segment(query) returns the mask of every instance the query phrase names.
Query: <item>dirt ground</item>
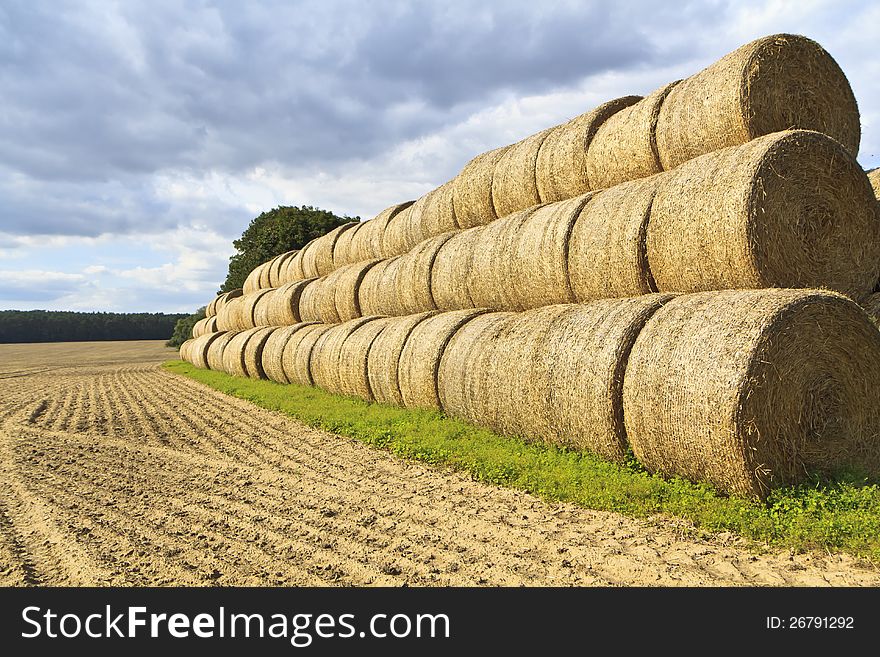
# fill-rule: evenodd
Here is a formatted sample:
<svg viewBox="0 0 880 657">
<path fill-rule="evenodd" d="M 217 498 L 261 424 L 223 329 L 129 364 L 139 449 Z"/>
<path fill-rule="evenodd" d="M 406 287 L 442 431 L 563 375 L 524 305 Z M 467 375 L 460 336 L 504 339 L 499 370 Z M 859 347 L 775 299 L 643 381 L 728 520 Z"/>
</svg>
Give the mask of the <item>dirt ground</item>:
<svg viewBox="0 0 880 657">
<path fill-rule="evenodd" d="M 349 439 L 321 432 L 162 370 L 159 364 L 175 355 L 158 342 L 0 345 L 0 585 L 786 585 L 880 585 L 880 572 L 845 556 L 793 555 L 782 550 L 757 552 L 733 537 L 720 536 L 708 541 L 695 539 L 678 523 L 661 519 L 642 521 L 564 504 L 550 504 L 523 493 L 474 482 L 465 476 L 402 460 Z"/>
</svg>

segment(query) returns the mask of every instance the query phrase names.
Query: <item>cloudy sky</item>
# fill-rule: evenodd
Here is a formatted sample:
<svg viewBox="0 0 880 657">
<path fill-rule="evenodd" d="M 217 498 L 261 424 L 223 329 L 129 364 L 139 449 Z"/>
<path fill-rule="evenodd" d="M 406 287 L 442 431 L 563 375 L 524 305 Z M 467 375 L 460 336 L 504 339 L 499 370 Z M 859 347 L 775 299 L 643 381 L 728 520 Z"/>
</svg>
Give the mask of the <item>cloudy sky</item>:
<svg viewBox="0 0 880 657">
<path fill-rule="evenodd" d="M 452 177 L 472 156 L 560 122 L 615 96 L 647 93 L 669 81 L 692 74 L 745 42 L 775 32 L 797 32 L 816 39 L 835 57 L 849 77 L 862 111 L 863 133 L 860 161 L 866 168 L 880 165 L 880 3 L 792 1 L 658 3 L 654 0 L 605 2 L 309 1 L 216 2 L 179 0 L 50 2 L 2 0 L 0 16 L 0 308 L 187 312 L 210 300 L 224 276 L 233 241 L 256 214 L 279 205 L 310 205 L 368 219 L 389 204 L 417 197 Z"/>
</svg>

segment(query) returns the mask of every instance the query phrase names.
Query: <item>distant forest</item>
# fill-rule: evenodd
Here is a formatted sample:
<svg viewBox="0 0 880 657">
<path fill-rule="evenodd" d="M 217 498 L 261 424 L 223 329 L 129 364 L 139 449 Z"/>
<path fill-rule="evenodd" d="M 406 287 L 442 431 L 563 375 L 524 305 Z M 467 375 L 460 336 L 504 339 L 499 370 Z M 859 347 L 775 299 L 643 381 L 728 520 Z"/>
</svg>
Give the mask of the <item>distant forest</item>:
<svg viewBox="0 0 880 657">
<path fill-rule="evenodd" d="M 122 340 L 168 339 L 172 335 L 176 322 L 188 314 L 77 312 L 36 310 L 32 311 L 4 310 L 0 312 L 0 343 L 22 343 L 47 342 Z"/>
</svg>

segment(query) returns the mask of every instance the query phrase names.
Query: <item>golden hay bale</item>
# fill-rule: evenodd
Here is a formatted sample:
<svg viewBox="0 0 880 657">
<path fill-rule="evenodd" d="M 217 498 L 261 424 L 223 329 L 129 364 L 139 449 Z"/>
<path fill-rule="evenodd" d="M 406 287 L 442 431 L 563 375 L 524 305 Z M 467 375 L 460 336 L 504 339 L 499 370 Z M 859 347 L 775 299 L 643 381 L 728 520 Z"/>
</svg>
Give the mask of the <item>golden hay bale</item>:
<svg viewBox="0 0 880 657">
<path fill-rule="evenodd" d="M 312 276 L 306 276 L 303 270 L 303 260 L 306 250 L 314 240 L 311 240 L 301 249 L 285 262 L 284 267 L 281 269 L 280 276 L 281 285 L 307 279 L 314 277 Z"/>
<path fill-rule="evenodd" d="M 457 224 L 462 228 L 469 228 L 486 224 L 498 218 L 492 200 L 492 183 L 495 167 L 498 162 L 511 146 L 505 146 L 481 154 L 473 158 L 452 181 L 453 191 L 453 206 Z"/>
<path fill-rule="evenodd" d="M 815 130 L 829 135 L 837 140 L 854 156 L 858 153 L 860 138 L 860 119 L 855 97 L 843 72 L 830 55 L 814 41 L 798 35 L 779 34 L 762 38 L 745 45 L 677 85 L 668 95 L 662 104 L 656 127 L 658 153 L 664 170 L 669 170 L 690 159 L 718 149 L 742 144 L 763 135 L 793 128 Z"/>
<path fill-rule="evenodd" d="M 510 268 L 511 256 L 522 228 L 538 207 L 533 207 L 502 218 L 482 228 L 477 238 L 470 268 L 466 273 L 468 278 L 468 290 L 473 306 L 498 310 L 505 310 L 513 307 L 511 277 L 513 273 Z"/>
<path fill-rule="evenodd" d="M 355 329 L 342 343 L 338 363 L 339 392 L 344 395 L 356 397 L 368 401 L 374 401 L 375 397 L 371 389 L 368 374 L 368 358 L 377 338 L 384 332 L 393 318 L 379 318 L 362 325 Z"/>
<path fill-rule="evenodd" d="M 317 279 L 307 279 L 284 284 L 277 288 L 271 295 L 271 300 L 268 310 L 268 324 L 274 326 L 287 326 L 299 323 L 301 319 L 300 314 L 300 301 L 303 291 L 307 285 Z"/>
<path fill-rule="evenodd" d="M 874 324 L 880 327 L 880 293 L 876 293 L 869 296 L 862 301 L 861 304 L 863 308 Z"/>
<path fill-rule="evenodd" d="M 842 468 L 876 478 L 880 471 L 880 334 L 856 304 L 839 294 L 818 290 L 734 290 L 686 295 L 670 301 L 647 323 L 633 346 L 624 380 L 624 414 L 627 434 L 635 455 L 649 471 L 704 481 L 727 493 L 763 497 L 771 487 L 800 483 L 811 472 L 830 474 Z"/>
<path fill-rule="evenodd" d="M 311 323 L 292 335 L 285 346 L 282 355 L 282 368 L 285 376 L 290 383 L 310 386 L 314 384 L 311 372 L 311 354 L 316 342 L 324 332 L 328 331 L 333 326 L 316 323 Z"/>
<path fill-rule="evenodd" d="M 589 178 L 587 165 L 588 149 L 598 129 L 612 116 L 640 100 L 641 96 L 627 96 L 610 101 L 563 124 L 552 128 L 538 151 L 534 172 L 538 197 L 542 202 L 552 202 L 564 200 L 584 193 L 597 187 L 592 186 Z M 516 209 L 528 207 L 524 205 Z"/>
<path fill-rule="evenodd" d="M 505 269 L 505 310 L 521 310 L 555 304 L 574 302 L 575 298 L 569 283 L 568 258 L 570 236 L 576 220 L 594 192 L 589 192 L 571 199 L 543 206 L 530 213 L 512 236 Z"/>
<path fill-rule="evenodd" d="M 367 225 L 367 221 L 358 221 L 354 227 L 341 233 L 335 242 L 333 253 L 333 260 L 334 268 L 338 268 L 345 265 L 357 262 L 355 254 L 354 245 L 357 240 L 356 235 Z"/>
<path fill-rule="evenodd" d="M 435 315 L 436 310 L 422 313 L 400 317 L 391 317 L 381 333 L 376 337 L 368 353 L 367 366 L 368 381 L 372 395 L 377 402 L 403 406 L 403 399 L 400 392 L 398 377 L 399 360 L 405 344 L 410 334 L 417 325 L 424 320 Z"/>
<path fill-rule="evenodd" d="M 412 200 L 403 203 L 394 205 L 387 208 L 374 218 L 366 222 L 354 238 L 351 245 L 351 259 L 349 264 L 384 257 L 386 232 L 391 222 L 412 205 Z"/>
<path fill-rule="evenodd" d="M 310 361 L 310 370 L 314 385 L 334 394 L 342 394 L 343 386 L 341 368 L 342 345 L 352 333 L 360 327 L 377 319 L 376 317 L 362 317 L 332 326 L 317 339 L 311 352 Z"/>
<path fill-rule="evenodd" d="M 323 287 L 325 278 L 316 278 L 309 281 L 301 290 L 298 309 L 300 321 L 315 321 L 320 322 L 321 318 L 321 314 L 320 307 L 324 292 Z"/>
<path fill-rule="evenodd" d="M 272 261 L 269 268 L 269 281 L 270 287 L 276 288 L 285 283 L 282 280 L 284 274 L 286 270 L 289 259 L 295 256 L 298 250 L 292 250 L 281 254 L 274 259 Z"/>
<path fill-rule="evenodd" d="M 283 355 L 289 340 L 297 333 L 307 327 L 316 325 L 314 323 L 302 322 L 291 325 L 280 327 L 268 337 L 262 351 L 262 368 L 267 378 L 278 383 L 290 383 L 284 370 Z"/>
<path fill-rule="evenodd" d="M 441 408 L 445 413 L 463 418 L 476 423 L 485 423 L 492 410 L 485 403 L 488 398 L 485 392 L 487 382 L 487 367 L 491 366 L 486 357 L 493 351 L 487 347 L 501 326 L 516 315 L 510 312 L 495 312 L 482 314 L 473 318 L 455 332 L 444 350 L 438 367 L 437 380 L 437 388 Z M 518 385 L 524 383 L 525 375 Z"/>
<path fill-rule="evenodd" d="M 589 143 L 586 155 L 586 167 L 589 189 L 596 190 L 608 188 L 624 182 L 650 176 L 663 171 L 658 154 L 655 135 L 657 120 L 663 100 L 679 81 L 675 81 L 662 87 L 643 99 L 621 110 L 606 120 L 599 128 Z"/>
<path fill-rule="evenodd" d="M 876 168 L 868 172 L 868 177 L 874 191 L 876 197 L 880 202 L 880 168 Z"/>
<path fill-rule="evenodd" d="M 436 256 L 440 248 L 456 233 L 448 232 L 441 235 L 425 240 L 408 253 L 401 257 L 395 280 L 397 289 L 395 312 L 384 314 L 407 315 L 437 309 L 432 294 L 432 276 Z"/>
<path fill-rule="evenodd" d="M 190 347 L 195 339 L 196 338 L 190 338 L 182 343 L 179 349 L 179 353 L 180 359 L 191 363 L 191 358 Z"/>
<path fill-rule="evenodd" d="M 239 322 L 238 317 L 239 311 L 244 302 L 244 296 L 238 296 L 226 302 L 223 307 L 219 309 L 217 316 L 217 324 L 218 330 L 225 331 L 235 331 L 239 330 L 238 325 Z"/>
<path fill-rule="evenodd" d="M 486 309 L 469 309 L 442 313 L 425 319 L 412 330 L 406 341 L 399 360 L 398 375 L 398 383 L 404 406 L 408 408 L 418 408 L 441 409 L 437 378 L 440 361 L 447 344 L 457 330 L 474 318 L 486 312 Z"/>
<path fill-rule="evenodd" d="M 217 316 L 208 318 L 206 326 L 206 333 L 215 333 L 219 330 L 217 327 Z"/>
<path fill-rule="evenodd" d="M 321 284 L 317 287 L 318 292 L 315 297 L 314 303 L 318 313 L 316 318 L 311 318 L 326 324 L 336 324 L 341 322 L 340 318 L 336 308 L 335 295 L 337 282 L 340 277 L 339 269 L 325 276 L 321 279 Z"/>
<path fill-rule="evenodd" d="M 207 332 L 206 328 L 207 326 L 208 318 L 206 317 L 196 322 L 191 330 L 191 338 L 197 338 L 203 335 Z"/>
<path fill-rule="evenodd" d="M 449 239 L 442 244 L 435 257 L 431 277 L 431 293 L 437 308 L 444 311 L 475 307 L 468 290 L 468 273 L 476 253 L 475 249 L 483 227 L 479 226 L 453 233 Z"/>
<path fill-rule="evenodd" d="M 224 366 L 224 360 L 223 360 L 225 349 L 228 344 L 237 333 L 234 331 L 225 331 L 220 333 L 216 340 L 212 341 L 208 348 L 206 355 L 206 361 L 208 369 L 219 371 L 225 371 Z"/>
<path fill-rule="evenodd" d="M 358 299 L 361 315 L 366 316 L 371 315 L 384 316 L 395 315 L 399 304 L 397 293 L 397 275 L 401 262 L 401 257 L 395 257 L 379 261 L 365 273 L 358 291 Z"/>
<path fill-rule="evenodd" d="M 207 333 L 194 340 L 189 349 L 189 354 L 191 358 L 191 362 L 197 367 L 204 369 L 208 369 L 208 351 L 212 343 L 222 335 L 221 333 Z"/>
<path fill-rule="evenodd" d="M 262 354 L 266 343 L 269 338 L 277 329 L 277 327 L 258 327 L 247 341 L 245 345 L 244 356 L 244 361 L 246 374 L 251 378 L 256 378 L 265 379 L 267 377 L 262 365 Z"/>
<path fill-rule="evenodd" d="M 256 308 L 258 303 L 273 290 L 269 289 L 261 289 L 257 291 L 242 297 L 242 302 L 238 308 L 238 312 L 236 316 L 238 323 L 237 329 L 241 330 L 256 327 Z"/>
<path fill-rule="evenodd" d="M 329 274 L 334 268 L 333 258 L 336 241 L 341 234 L 357 226 L 359 222 L 348 222 L 333 229 L 313 242 L 302 259 L 302 267 L 305 277 L 320 277 Z"/>
<path fill-rule="evenodd" d="M 220 298 L 224 295 L 221 294 L 212 299 L 206 307 L 205 313 L 206 317 L 210 318 L 215 316 L 217 312 L 217 303 Z"/>
<path fill-rule="evenodd" d="M 239 288 L 225 293 L 217 298 L 216 309 L 216 314 L 219 314 L 220 312 L 230 301 L 243 295 L 243 289 Z"/>
<path fill-rule="evenodd" d="M 274 301 L 276 289 L 270 288 L 258 298 L 254 305 L 254 326 L 268 326 L 272 325 L 270 318 L 270 311 Z"/>
<path fill-rule="evenodd" d="M 262 269 L 261 270 L 262 265 L 257 265 L 248 275 L 244 281 L 242 289 L 244 294 L 248 294 L 259 289 L 259 281 Z"/>
<path fill-rule="evenodd" d="M 334 294 L 336 314 L 342 322 L 350 320 L 362 315 L 359 299 L 359 290 L 368 271 L 378 264 L 382 260 L 375 259 L 344 266 L 335 272 L 337 276 L 334 282 Z"/>
<path fill-rule="evenodd" d="M 421 208 L 417 209 L 414 203 L 392 217 L 383 234 L 383 241 L 382 252 L 384 257 L 395 257 L 406 253 L 421 241 L 421 224 L 415 225 L 412 213 L 417 212 L 416 218 L 421 217 Z"/>
<path fill-rule="evenodd" d="M 264 330 L 263 328 L 251 328 L 236 333 L 223 349 L 223 371 L 230 375 L 244 377 L 248 376 L 247 364 L 245 358 L 245 353 L 247 342 L 256 332 Z"/>
<path fill-rule="evenodd" d="M 258 290 L 267 289 L 271 287 L 269 279 L 269 273 L 272 262 L 271 260 L 261 264 L 259 267 L 260 272 L 259 277 Z"/>
<path fill-rule="evenodd" d="M 511 146 L 496 163 L 492 181 L 492 200 L 496 216 L 502 217 L 535 205 L 541 202 L 536 181 L 536 164 L 539 151 L 544 140 L 552 132 L 553 127 L 535 134 Z"/>
<path fill-rule="evenodd" d="M 648 266 L 660 291 L 685 292 L 718 289 L 779 287 L 797 288 L 826 287 L 859 299 L 873 290 L 880 275 L 880 212 L 864 170 L 839 143 L 825 135 L 809 131 L 790 131 L 761 137 L 742 146 L 729 148 L 694 159 L 662 175 L 650 212 L 647 233 Z"/>
<path fill-rule="evenodd" d="M 459 228 L 455 215 L 453 196 L 454 192 L 453 181 L 449 181 L 434 190 L 429 194 L 421 215 L 421 232 L 427 238 L 451 231 Z"/>
<path fill-rule="evenodd" d="M 646 294 L 654 290 L 648 266 L 645 243 L 649 212 L 661 175 L 627 182 L 595 193 L 582 209 L 574 224 L 568 244 L 568 276 L 575 300 L 581 302 L 605 298 L 619 298 Z"/>
</svg>

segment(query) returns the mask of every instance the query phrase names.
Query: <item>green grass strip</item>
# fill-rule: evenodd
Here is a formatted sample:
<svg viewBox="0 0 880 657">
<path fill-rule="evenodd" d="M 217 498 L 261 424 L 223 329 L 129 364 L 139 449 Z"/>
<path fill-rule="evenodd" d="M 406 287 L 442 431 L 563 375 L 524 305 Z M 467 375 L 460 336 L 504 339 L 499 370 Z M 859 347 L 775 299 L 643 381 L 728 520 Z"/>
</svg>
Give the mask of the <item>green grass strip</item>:
<svg viewBox="0 0 880 657">
<path fill-rule="evenodd" d="M 192 378 L 217 390 L 288 415 L 308 425 L 364 442 L 402 456 L 467 472 L 477 480 L 523 490 L 547 500 L 569 502 L 591 509 L 619 512 L 636 518 L 664 514 L 688 520 L 699 530 L 732 532 L 747 538 L 797 550 L 843 551 L 880 562 L 880 486 L 851 476 L 841 476 L 832 481 L 815 478 L 808 484 L 775 490 L 764 503 L 722 495 L 710 487 L 675 478 L 668 479 L 646 473 L 633 458 L 625 465 L 610 463 L 590 454 L 504 436 L 437 412 L 405 409 L 334 395 L 315 388 L 233 377 L 219 372 L 198 369 L 184 361 L 172 361 L 164 365 L 169 371 Z"/>
</svg>

